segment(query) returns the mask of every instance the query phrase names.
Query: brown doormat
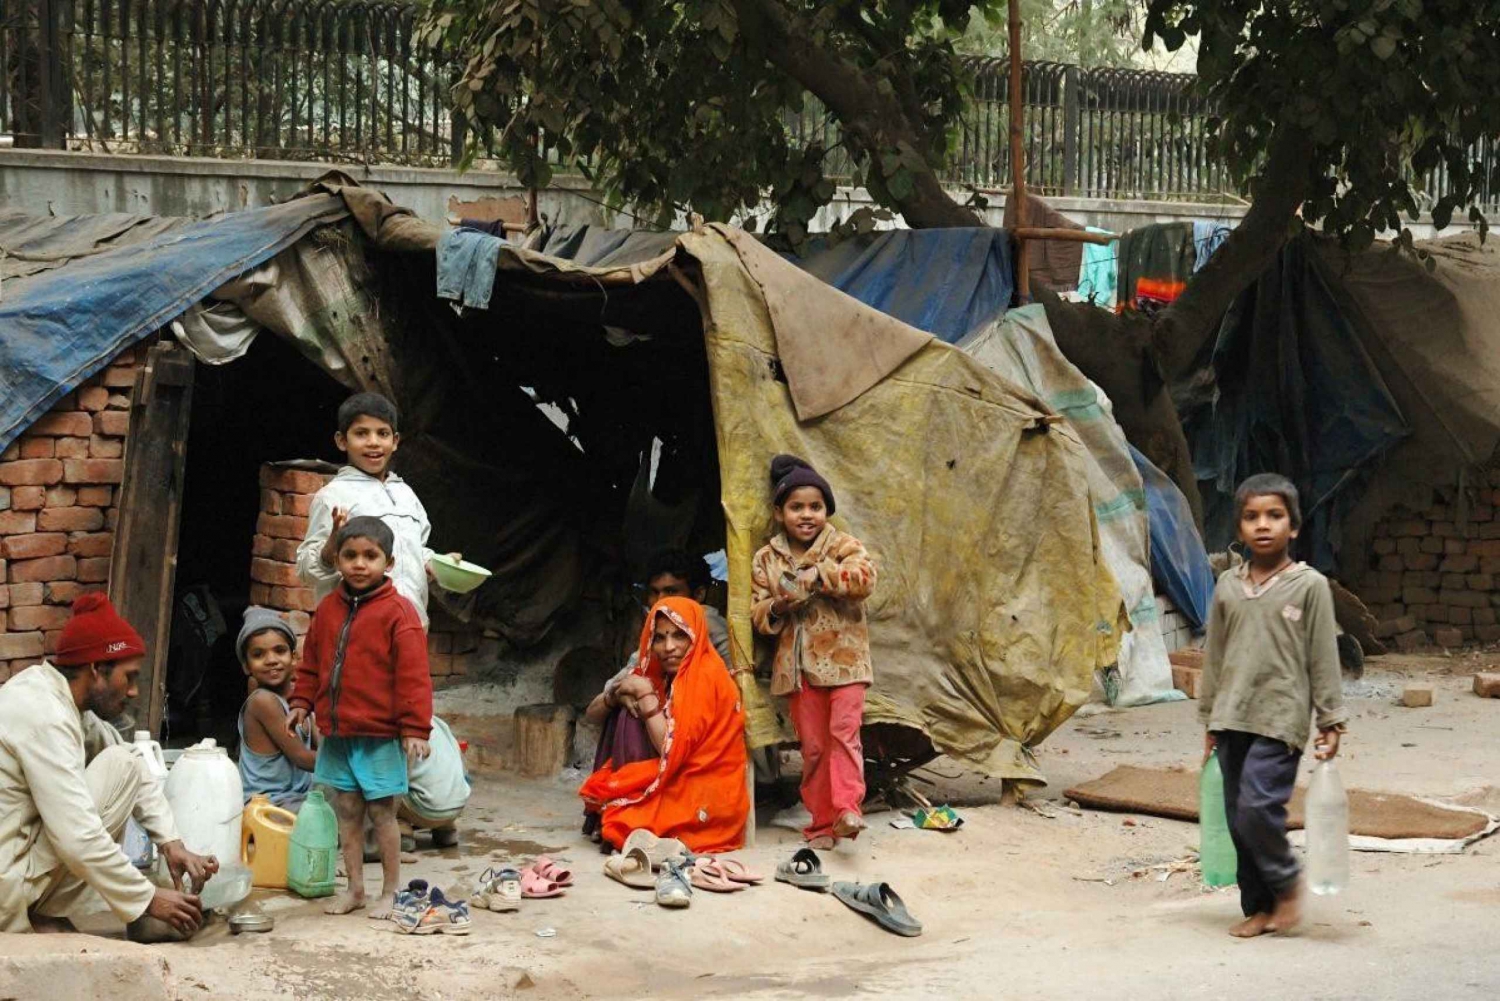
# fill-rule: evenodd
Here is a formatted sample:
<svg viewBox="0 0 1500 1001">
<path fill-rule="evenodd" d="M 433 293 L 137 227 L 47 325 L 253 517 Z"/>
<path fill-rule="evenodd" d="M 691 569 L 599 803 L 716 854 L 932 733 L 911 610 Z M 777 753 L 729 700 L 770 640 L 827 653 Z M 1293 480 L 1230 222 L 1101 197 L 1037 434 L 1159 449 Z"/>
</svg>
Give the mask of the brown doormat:
<svg viewBox="0 0 1500 1001">
<path fill-rule="evenodd" d="M 1101 777 L 1066 791 L 1065 795 L 1082 806 L 1109 811 L 1138 813 L 1194 822 L 1198 820 L 1198 772 L 1121 766 Z M 1427 803 L 1409 796 L 1349 789 L 1350 834 L 1386 839 L 1431 838 L 1449 840 L 1465 839 L 1485 830 L 1488 820 L 1481 814 Z M 1304 826 L 1304 787 L 1296 788 L 1289 809 L 1288 830 L 1298 830 Z"/>
</svg>

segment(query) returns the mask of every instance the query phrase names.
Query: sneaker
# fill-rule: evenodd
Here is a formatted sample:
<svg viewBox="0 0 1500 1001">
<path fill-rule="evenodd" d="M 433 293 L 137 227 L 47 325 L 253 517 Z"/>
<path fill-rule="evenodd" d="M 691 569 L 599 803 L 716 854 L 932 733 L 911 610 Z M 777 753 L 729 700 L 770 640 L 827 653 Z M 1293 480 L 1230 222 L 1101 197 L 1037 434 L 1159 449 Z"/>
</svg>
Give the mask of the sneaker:
<svg viewBox="0 0 1500 1001">
<path fill-rule="evenodd" d="M 470 898 L 472 906 L 502 913 L 518 911 L 522 894 L 520 874 L 514 867 L 504 867 L 499 869 L 487 868 L 480 877 Z"/>
<path fill-rule="evenodd" d="M 397 923 L 402 933 L 420 935 L 441 934 L 468 935 L 472 926 L 468 901 L 450 901 L 445 898 L 440 888 L 433 888 L 429 897 L 429 905 L 419 917 L 413 917 L 413 911 L 401 910 Z"/>
<path fill-rule="evenodd" d="M 692 891 L 691 883 L 680 862 L 676 859 L 666 859 L 662 864 L 656 887 L 656 899 L 658 904 L 663 907 L 676 909 L 690 907 Z"/>
</svg>

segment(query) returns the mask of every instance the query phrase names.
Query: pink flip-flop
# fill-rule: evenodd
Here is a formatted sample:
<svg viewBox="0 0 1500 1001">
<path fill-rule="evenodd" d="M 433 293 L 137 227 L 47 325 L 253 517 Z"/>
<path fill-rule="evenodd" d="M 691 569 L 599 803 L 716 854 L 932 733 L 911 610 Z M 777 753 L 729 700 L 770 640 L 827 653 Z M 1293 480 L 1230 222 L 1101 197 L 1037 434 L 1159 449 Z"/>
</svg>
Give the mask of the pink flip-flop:
<svg viewBox="0 0 1500 1001">
<path fill-rule="evenodd" d="M 563 888 L 554 882 L 543 877 L 529 867 L 521 872 L 521 881 L 522 897 L 530 899 L 538 899 L 559 897 L 563 895 Z"/>
<path fill-rule="evenodd" d="M 765 879 L 763 875 L 751 871 L 741 862 L 734 859 L 719 857 L 713 860 L 721 867 L 728 879 L 740 884 L 753 885 L 761 883 Z"/>
<path fill-rule="evenodd" d="M 563 867 L 546 855 L 542 855 L 533 860 L 526 868 L 545 880 L 549 881 L 560 887 L 569 887 L 573 885 L 573 876 L 572 871 Z"/>
<path fill-rule="evenodd" d="M 700 855 L 693 863 L 689 871 L 690 884 L 695 888 L 715 892 L 735 892 L 745 889 L 745 884 L 731 880 L 725 870 L 716 859 Z"/>
</svg>

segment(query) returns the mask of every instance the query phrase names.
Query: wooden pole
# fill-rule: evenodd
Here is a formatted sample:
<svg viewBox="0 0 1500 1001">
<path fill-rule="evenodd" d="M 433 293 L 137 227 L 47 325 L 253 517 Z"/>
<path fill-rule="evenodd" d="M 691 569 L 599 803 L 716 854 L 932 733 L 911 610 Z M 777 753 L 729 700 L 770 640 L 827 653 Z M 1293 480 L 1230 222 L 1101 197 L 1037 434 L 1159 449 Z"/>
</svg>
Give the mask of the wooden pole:
<svg viewBox="0 0 1500 1001">
<path fill-rule="evenodd" d="M 1019 0 L 1008 0 L 1009 63 L 1009 136 L 1013 182 L 1011 198 L 1014 204 L 1014 224 L 1018 229 L 1026 224 L 1026 195 L 1024 173 L 1022 118 L 1023 110 L 1022 94 L 1021 21 Z M 1029 281 L 1029 254 L 1026 240 L 1017 230 L 1017 281 L 1018 299 L 1023 305 L 1031 301 Z"/>
<path fill-rule="evenodd" d="M 1013 235 L 1020 240 L 1053 240 L 1065 242 L 1078 242 L 1102 245 L 1107 245 L 1119 237 L 1109 233 L 1100 233 L 1060 228 L 1030 227 L 1019 226 L 1013 229 Z"/>
</svg>

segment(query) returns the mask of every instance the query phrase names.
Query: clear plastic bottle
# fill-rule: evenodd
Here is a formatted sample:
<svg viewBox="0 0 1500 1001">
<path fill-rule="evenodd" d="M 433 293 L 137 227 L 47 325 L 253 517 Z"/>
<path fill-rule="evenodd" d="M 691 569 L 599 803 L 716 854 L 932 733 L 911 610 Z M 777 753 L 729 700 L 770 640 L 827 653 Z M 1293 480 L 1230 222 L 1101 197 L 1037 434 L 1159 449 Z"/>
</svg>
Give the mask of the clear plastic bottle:
<svg viewBox="0 0 1500 1001">
<path fill-rule="evenodd" d="M 1222 772 L 1215 752 L 1208 757 L 1200 775 L 1200 866 L 1204 885 L 1215 887 L 1233 885 L 1237 880 L 1237 854 L 1230 833 L 1224 799 Z"/>
<path fill-rule="evenodd" d="M 1316 895 L 1335 895 L 1346 889 L 1349 881 L 1348 802 L 1339 773 L 1332 761 L 1322 761 L 1315 767 L 1306 800 L 1306 835 L 1309 889 Z"/>
</svg>

